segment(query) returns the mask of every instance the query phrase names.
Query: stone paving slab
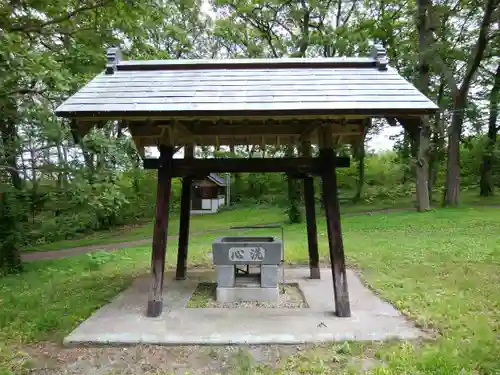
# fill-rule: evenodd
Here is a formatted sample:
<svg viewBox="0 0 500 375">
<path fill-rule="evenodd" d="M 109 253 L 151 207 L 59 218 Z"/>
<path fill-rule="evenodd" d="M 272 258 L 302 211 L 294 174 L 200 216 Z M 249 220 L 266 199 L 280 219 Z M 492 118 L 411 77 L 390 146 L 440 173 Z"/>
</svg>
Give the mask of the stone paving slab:
<svg viewBox="0 0 500 375">
<path fill-rule="evenodd" d="M 347 276 L 351 302 L 352 318 L 339 318 L 334 315 L 333 290 L 331 269 L 321 269 L 321 280 L 312 280 L 308 278 L 309 270 L 305 268 L 285 269 L 285 282 L 298 284 L 309 307 L 300 309 L 290 308 L 186 308 L 187 303 L 194 292 L 199 282 L 215 280 L 215 274 L 211 272 L 188 271 L 188 279 L 181 281 L 173 281 L 171 275 L 166 275 L 164 290 L 164 311 L 158 318 L 146 318 L 145 313 L 148 291 L 148 277 L 137 278 L 133 285 L 115 298 L 112 302 L 98 310 L 63 340 L 66 345 L 85 344 L 153 344 L 176 345 L 205 344 L 294 344 L 333 341 L 358 340 L 415 339 L 424 334 L 390 304 L 380 299 L 364 285 L 353 271 L 348 270 Z"/>
</svg>

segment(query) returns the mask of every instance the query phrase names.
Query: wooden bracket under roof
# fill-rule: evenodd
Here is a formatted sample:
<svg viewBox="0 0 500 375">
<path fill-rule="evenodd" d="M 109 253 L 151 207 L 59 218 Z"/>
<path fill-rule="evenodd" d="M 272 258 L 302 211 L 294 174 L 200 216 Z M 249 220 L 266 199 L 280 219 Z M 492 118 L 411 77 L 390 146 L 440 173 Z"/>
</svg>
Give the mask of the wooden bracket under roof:
<svg viewBox="0 0 500 375">
<path fill-rule="evenodd" d="M 385 118 L 389 125 L 392 126 L 397 126 L 398 124 L 395 117 L 391 117 L 387 116 Z"/>
<path fill-rule="evenodd" d="M 80 139 L 87 135 L 92 128 L 93 127 L 97 125 L 101 121 L 95 120 L 96 121 L 85 120 L 73 119 L 70 126 L 72 132 L 77 135 L 78 139 Z"/>
<path fill-rule="evenodd" d="M 132 137 L 134 143 L 137 151 L 139 155 L 143 158 L 145 157 L 145 146 L 144 146 L 141 138 L 139 137 Z"/>
</svg>

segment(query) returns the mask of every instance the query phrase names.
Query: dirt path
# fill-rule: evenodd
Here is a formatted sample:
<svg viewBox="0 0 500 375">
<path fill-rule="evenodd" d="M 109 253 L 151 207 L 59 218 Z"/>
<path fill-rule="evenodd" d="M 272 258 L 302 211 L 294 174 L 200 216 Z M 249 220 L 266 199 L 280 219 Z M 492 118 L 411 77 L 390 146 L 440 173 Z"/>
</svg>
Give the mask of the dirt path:
<svg viewBox="0 0 500 375">
<path fill-rule="evenodd" d="M 151 238 L 146 239 L 127 242 L 108 244 L 83 246 L 59 250 L 34 252 L 26 253 L 22 254 L 22 260 L 25 261 L 50 260 L 74 256 L 97 251 L 113 251 L 119 249 L 151 244 Z M 402 209 L 380 209 L 360 212 L 356 212 L 343 214 L 343 216 L 350 216 L 367 215 L 398 212 L 410 211 L 412 209 L 404 208 Z M 228 229 L 218 229 L 216 230 L 211 230 L 192 232 L 189 235 L 196 236 L 224 231 Z M 177 239 L 178 235 L 167 236 L 168 241 Z"/>
<path fill-rule="evenodd" d="M 22 260 L 27 261 L 46 260 L 64 258 L 97 251 L 114 251 L 119 249 L 151 244 L 151 238 L 140 240 L 119 243 L 95 245 L 84 246 L 50 251 L 31 252 L 22 254 Z M 192 236 L 196 236 L 220 231 L 222 230 L 206 230 L 208 231 L 194 232 L 189 233 Z M 167 240 L 173 240 L 177 239 L 178 235 L 167 236 Z"/>
<path fill-rule="evenodd" d="M 114 251 L 119 249 L 151 244 L 151 238 L 146 239 L 119 243 L 83 246 L 58 250 L 49 251 L 31 252 L 22 254 L 22 260 L 25 261 L 49 260 L 70 257 L 97 251 Z M 361 212 L 349 213 L 344 214 L 343 216 L 369 215 L 374 214 L 398 212 L 409 211 L 409 209 L 379 209 L 377 210 L 365 211 Z M 194 232 L 189 233 L 192 236 L 196 236 L 224 231 L 228 229 L 217 229 L 215 230 L 210 230 Z M 178 235 L 172 235 L 167 237 L 167 240 L 173 240 L 177 239 Z"/>
</svg>

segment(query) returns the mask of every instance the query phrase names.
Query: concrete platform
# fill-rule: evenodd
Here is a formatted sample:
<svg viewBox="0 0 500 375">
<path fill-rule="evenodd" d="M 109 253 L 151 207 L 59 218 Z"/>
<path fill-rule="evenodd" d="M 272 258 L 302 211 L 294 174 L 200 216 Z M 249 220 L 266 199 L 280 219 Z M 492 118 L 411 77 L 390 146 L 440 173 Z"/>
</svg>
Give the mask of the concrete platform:
<svg viewBox="0 0 500 375">
<path fill-rule="evenodd" d="M 419 330 L 390 304 L 381 300 L 364 285 L 353 271 L 347 273 L 351 304 L 352 318 L 339 318 L 334 315 L 332 276 L 330 269 L 321 269 L 321 280 L 308 279 L 309 268 L 293 268 L 285 270 L 285 282 L 298 284 L 310 308 L 299 309 L 265 308 L 185 308 L 199 281 L 212 281 L 216 279 L 214 272 L 188 271 L 188 280 L 174 281 L 173 274 L 167 274 L 165 278 L 164 297 L 164 311 L 159 318 L 149 318 L 145 317 L 149 278 L 145 276 L 137 279 L 131 287 L 120 294 L 110 303 L 97 311 L 65 338 L 64 344 L 136 344 L 140 343 L 174 345 L 206 344 L 293 344 L 332 341 L 361 340 L 414 339 L 424 334 Z"/>
</svg>

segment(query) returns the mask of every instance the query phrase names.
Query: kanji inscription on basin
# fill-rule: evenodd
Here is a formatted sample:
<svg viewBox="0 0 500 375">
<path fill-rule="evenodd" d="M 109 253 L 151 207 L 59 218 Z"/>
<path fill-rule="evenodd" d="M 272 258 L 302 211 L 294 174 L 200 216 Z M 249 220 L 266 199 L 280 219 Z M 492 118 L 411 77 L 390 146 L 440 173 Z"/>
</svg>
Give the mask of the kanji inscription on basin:
<svg viewBox="0 0 500 375">
<path fill-rule="evenodd" d="M 264 260 L 266 250 L 261 247 L 231 247 L 228 252 L 230 261 L 243 261 L 256 262 Z"/>
<path fill-rule="evenodd" d="M 212 244 L 213 260 L 215 265 L 238 265 L 250 263 L 264 265 L 277 265 L 281 263 L 282 248 L 282 244 L 279 238 L 268 236 L 226 236 L 217 238 Z"/>
</svg>

